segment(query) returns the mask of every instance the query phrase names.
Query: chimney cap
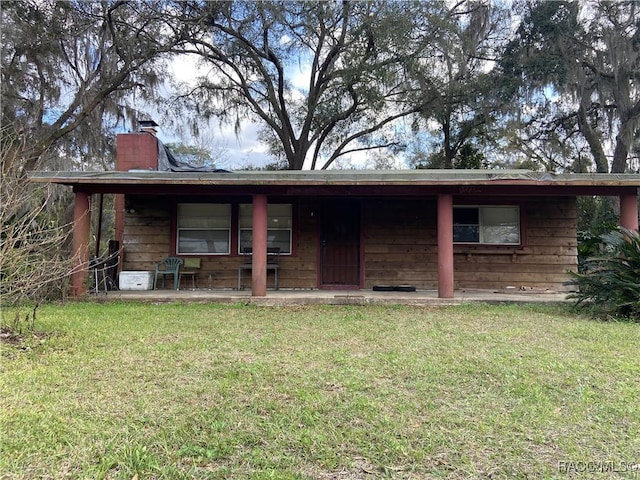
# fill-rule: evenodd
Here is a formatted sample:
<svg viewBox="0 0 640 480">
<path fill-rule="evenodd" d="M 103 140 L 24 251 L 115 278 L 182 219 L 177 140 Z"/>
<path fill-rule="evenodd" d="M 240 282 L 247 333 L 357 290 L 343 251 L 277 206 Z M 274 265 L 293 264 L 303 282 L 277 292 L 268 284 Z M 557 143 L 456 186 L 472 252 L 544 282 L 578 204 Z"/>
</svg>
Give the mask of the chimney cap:
<svg viewBox="0 0 640 480">
<path fill-rule="evenodd" d="M 150 119 L 148 120 L 143 120 L 139 121 L 139 124 L 141 128 L 144 128 L 155 127 L 159 126 L 156 122 Z"/>
</svg>

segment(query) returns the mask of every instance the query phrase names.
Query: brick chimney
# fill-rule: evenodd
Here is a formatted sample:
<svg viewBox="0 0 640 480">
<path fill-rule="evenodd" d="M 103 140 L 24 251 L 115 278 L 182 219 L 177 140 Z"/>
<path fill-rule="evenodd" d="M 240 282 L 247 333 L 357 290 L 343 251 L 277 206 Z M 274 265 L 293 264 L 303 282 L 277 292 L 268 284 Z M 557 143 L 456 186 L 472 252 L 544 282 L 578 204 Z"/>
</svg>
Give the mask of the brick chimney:
<svg viewBox="0 0 640 480">
<path fill-rule="evenodd" d="M 157 130 L 154 128 L 158 126 L 153 120 L 139 121 L 140 131 L 135 133 L 119 134 L 116 137 L 116 171 L 142 170 L 157 171 L 158 167 L 158 140 L 156 136 Z M 115 239 L 121 247 L 124 247 L 125 209 L 125 198 L 124 194 L 115 194 Z M 122 262 L 120 262 L 118 269 L 122 269 Z M 122 253 L 126 256 L 126 248 Z"/>
<path fill-rule="evenodd" d="M 116 137 L 116 171 L 142 170 L 158 170 L 158 145 L 156 135 L 157 131 L 155 127 L 159 126 L 152 120 L 139 121 L 140 128 L 140 132 L 135 133 L 119 134 Z"/>
</svg>

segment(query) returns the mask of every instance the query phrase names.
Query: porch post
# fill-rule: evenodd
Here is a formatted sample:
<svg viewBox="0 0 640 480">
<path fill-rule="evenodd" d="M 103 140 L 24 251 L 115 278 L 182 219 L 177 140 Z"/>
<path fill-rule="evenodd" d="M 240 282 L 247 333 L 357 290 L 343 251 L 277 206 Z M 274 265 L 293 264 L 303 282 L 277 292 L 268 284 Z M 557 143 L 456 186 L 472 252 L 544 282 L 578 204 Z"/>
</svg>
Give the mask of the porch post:
<svg viewBox="0 0 640 480">
<path fill-rule="evenodd" d="M 267 284 L 267 196 L 263 194 L 255 194 L 253 197 L 253 217 L 252 240 L 252 296 L 266 296 Z"/>
<path fill-rule="evenodd" d="M 71 295 L 75 297 L 81 296 L 87 293 L 87 287 L 86 283 L 88 276 L 89 250 L 89 243 L 91 212 L 90 207 L 90 193 L 75 191 L 73 235 L 73 268 L 71 276 Z"/>
<path fill-rule="evenodd" d="M 453 249 L 453 206 L 452 195 L 448 194 L 440 194 L 438 197 L 437 220 L 438 280 L 438 298 L 453 298 L 454 294 L 454 269 L 453 264 L 454 260 Z"/>
<path fill-rule="evenodd" d="M 620 226 L 627 229 L 638 231 L 639 227 L 638 199 L 636 195 L 620 195 Z"/>
<path fill-rule="evenodd" d="M 114 229 L 115 231 L 115 238 L 119 243 L 120 247 L 124 244 L 124 237 L 125 203 L 125 194 L 116 194 L 114 199 L 115 221 Z M 121 265 L 118 267 L 121 268 Z"/>
</svg>

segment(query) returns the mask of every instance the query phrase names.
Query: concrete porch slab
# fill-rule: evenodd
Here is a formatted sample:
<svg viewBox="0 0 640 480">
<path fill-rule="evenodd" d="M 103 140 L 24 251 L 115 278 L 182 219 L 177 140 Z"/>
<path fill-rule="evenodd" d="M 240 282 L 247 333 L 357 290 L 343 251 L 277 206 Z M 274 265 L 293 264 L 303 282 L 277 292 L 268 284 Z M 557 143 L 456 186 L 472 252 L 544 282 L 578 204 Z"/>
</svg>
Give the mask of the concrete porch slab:
<svg viewBox="0 0 640 480">
<path fill-rule="evenodd" d="M 193 289 L 189 290 L 164 290 L 132 291 L 111 291 L 107 293 L 89 294 L 87 298 L 99 301 L 123 301 L 159 303 L 166 302 L 231 303 L 243 303 L 268 306 L 307 305 L 390 305 L 394 304 L 417 305 L 456 305 L 466 303 L 520 303 L 561 303 L 568 302 L 566 292 L 539 291 L 478 290 L 459 290 L 454 292 L 454 298 L 443 299 L 438 297 L 436 290 L 419 290 L 415 292 L 381 292 L 369 290 L 288 290 L 268 291 L 266 297 L 252 297 L 250 291 Z"/>
</svg>

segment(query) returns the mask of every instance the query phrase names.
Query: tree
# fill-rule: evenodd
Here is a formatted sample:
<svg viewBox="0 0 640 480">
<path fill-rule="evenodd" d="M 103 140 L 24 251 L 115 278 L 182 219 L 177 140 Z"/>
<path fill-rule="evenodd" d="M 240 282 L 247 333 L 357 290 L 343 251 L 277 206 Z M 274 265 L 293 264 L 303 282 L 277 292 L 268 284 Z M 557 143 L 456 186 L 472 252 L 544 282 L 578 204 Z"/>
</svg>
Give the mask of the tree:
<svg viewBox="0 0 640 480">
<path fill-rule="evenodd" d="M 2 303 L 38 302 L 64 293 L 65 277 L 72 271 L 67 239 L 70 230 L 69 193 L 53 187 L 46 189 L 29 183 L 25 174 L 32 169 L 69 169 L 105 167 L 112 161 L 109 153 L 113 136 L 104 132 L 124 119 L 136 117 L 132 96 L 134 92 L 146 101 L 162 80 L 163 57 L 182 39 L 180 27 L 169 29 L 167 24 L 168 8 L 174 13 L 176 8 L 161 1 L 127 2 L 112 0 L 101 2 L 26 0 L 3 2 L 0 14 L 2 25 L 2 62 L 0 88 L 1 99 L 0 164 L 1 180 L 0 201 L 0 286 Z"/>
<path fill-rule="evenodd" d="M 542 94 L 528 100 L 526 106 L 513 113 L 504 115 L 500 124 L 501 151 L 504 165 L 551 172 L 560 171 L 578 173 L 586 173 L 593 164 L 592 157 L 588 146 L 581 135 L 574 115 L 563 112 L 558 102 Z"/>
<path fill-rule="evenodd" d="M 430 47 L 424 51 L 419 61 L 415 62 L 409 74 L 416 87 L 409 101 L 426 106 L 419 111 L 423 121 L 415 123 L 414 130 L 430 129 L 437 140 L 433 142 L 437 150 L 429 156 L 427 166 L 439 168 L 459 168 L 485 162 L 469 161 L 469 152 L 480 150 L 479 145 L 490 138 L 489 129 L 496 116 L 503 108 L 503 98 L 500 94 L 501 80 L 497 75 L 494 66 L 507 40 L 508 24 L 507 12 L 498 5 L 480 1 L 463 1 L 454 4 L 439 21 L 440 34 L 432 38 Z"/>
<path fill-rule="evenodd" d="M 197 55 L 211 72 L 181 97 L 184 105 L 205 117 L 216 116 L 239 125 L 243 118 L 258 118 L 267 128 L 267 138 L 274 151 L 284 155 L 290 169 L 327 168 L 337 159 L 351 153 L 381 149 L 397 145 L 398 141 L 384 134 L 384 129 L 396 120 L 415 112 L 424 106 L 403 104 L 401 95 L 406 87 L 404 69 L 429 41 L 431 20 L 440 12 L 440 4 L 373 1 L 369 2 L 254 2 L 232 1 L 219 8 L 207 2 L 190 2 L 185 22 L 192 26 L 191 40 L 175 51 Z M 296 68 L 303 70 L 304 86 L 296 78 Z"/>
<path fill-rule="evenodd" d="M 613 1 L 595 0 L 590 2 L 560 1 L 556 2 L 528 1 L 521 5 L 523 20 L 507 50 L 502 65 L 506 73 L 521 81 L 518 93 L 522 102 L 550 91 L 557 93 L 555 115 L 547 120 L 548 125 L 564 125 L 565 131 L 570 132 L 577 128 L 588 146 L 597 172 L 624 173 L 628 168 L 635 134 L 640 126 L 640 33 L 637 28 L 640 23 L 640 8 L 635 1 Z M 608 154 L 613 158 L 609 167 Z"/>
<path fill-rule="evenodd" d="M 132 121 L 138 114 L 132 94 L 139 100 L 152 101 L 155 90 L 165 78 L 163 59 L 182 38 L 180 28 L 167 29 L 168 6 L 157 1 L 129 2 L 114 0 L 99 2 L 72 1 L 68 2 L 28 0 L 2 2 L 2 18 L 1 121 L 3 126 L 12 128 L 12 135 L 5 135 L 28 147 L 25 153 L 28 160 L 19 167 L 26 171 L 42 166 L 46 155 L 70 158 L 94 158 L 105 159 L 112 146 L 113 135 L 105 132 L 125 120 Z"/>
<path fill-rule="evenodd" d="M 67 240 L 70 230 L 69 225 L 63 224 L 58 220 L 66 216 L 57 209 L 64 209 L 65 202 L 56 201 L 61 192 L 53 186 L 30 187 L 25 176 L 7 175 L 3 173 L 0 194 L 0 282 L 0 301 L 2 306 L 13 305 L 20 305 L 26 302 L 36 306 L 42 301 L 63 296 L 68 285 L 66 280 L 72 269 L 72 261 L 62 247 Z M 0 161 L 4 164 L 18 164 L 29 149 L 13 139 L 6 138 L 9 134 L 9 127 L 0 129 Z"/>
</svg>

